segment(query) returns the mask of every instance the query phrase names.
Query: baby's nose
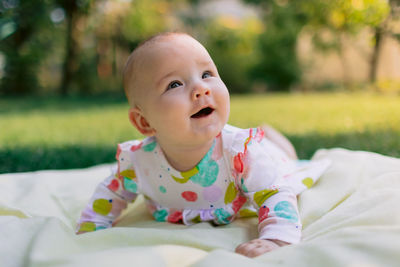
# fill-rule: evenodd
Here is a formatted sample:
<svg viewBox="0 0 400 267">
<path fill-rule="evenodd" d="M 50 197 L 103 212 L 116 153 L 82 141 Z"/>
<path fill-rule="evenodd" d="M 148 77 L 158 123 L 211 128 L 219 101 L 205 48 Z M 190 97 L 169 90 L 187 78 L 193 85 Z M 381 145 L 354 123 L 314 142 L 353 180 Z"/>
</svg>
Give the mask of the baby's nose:
<svg viewBox="0 0 400 267">
<path fill-rule="evenodd" d="M 207 95 L 207 96 L 211 94 L 210 88 L 205 84 L 200 83 L 196 85 L 195 86 L 193 92 L 193 97 L 194 99 L 198 99 L 199 97 Z"/>
</svg>

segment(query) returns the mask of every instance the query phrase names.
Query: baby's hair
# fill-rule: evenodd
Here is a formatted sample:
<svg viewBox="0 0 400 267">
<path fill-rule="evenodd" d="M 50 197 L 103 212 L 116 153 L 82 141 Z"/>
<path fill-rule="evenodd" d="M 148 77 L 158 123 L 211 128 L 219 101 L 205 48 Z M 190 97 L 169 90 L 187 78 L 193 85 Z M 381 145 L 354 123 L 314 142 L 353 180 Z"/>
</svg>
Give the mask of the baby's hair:
<svg viewBox="0 0 400 267">
<path fill-rule="evenodd" d="M 164 32 L 156 34 L 146 39 L 138 44 L 138 45 L 132 52 L 128 58 L 123 71 L 123 85 L 126 96 L 131 107 L 134 107 L 133 100 L 134 100 L 133 93 L 133 83 L 136 78 L 134 73 L 136 68 L 135 64 L 137 60 L 136 55 L 142 48 L 157 42 L 161 39 L 166 38 L 177 35 L 186 35 L 192 37 L 188 34 L 183 32 L 178 32 L 170 31 L 168 32 Z"/>
</svg>

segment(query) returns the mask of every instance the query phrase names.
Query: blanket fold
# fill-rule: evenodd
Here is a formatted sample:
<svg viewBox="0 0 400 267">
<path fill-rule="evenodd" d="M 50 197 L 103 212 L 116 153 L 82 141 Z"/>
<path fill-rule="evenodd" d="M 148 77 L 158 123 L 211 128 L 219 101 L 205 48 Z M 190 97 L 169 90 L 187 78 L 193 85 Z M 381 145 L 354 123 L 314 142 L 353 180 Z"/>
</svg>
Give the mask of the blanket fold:
<svg viewBox="0 0 400 267">
<path fill-rule="evenodd" d="M 239 219 L 229 225 L 215 227 L 208 223 L 202 223 L 191 226 L 155 222 L 147 212 L 141 197 L 123 214 L 114 228 L 78 236 L 74 234 L 75 225 L 82 209 L 86 204 L 97 184 L 109 174 L 111 164 L 101 165 L 86 169 L 30 172 L 0 175 L 0 266 L 114 266 L 244 266 L 368 266 L 399 266 L 400 260 L 400 160 L 368 152 L 340 149 L 318 150 L 312 159 L 328 159 L 332 163 L 327 171 L 312 188 L 301 194 L 299 198 L 299 209 L 303 224 L 303 235 L 301 244 L 287 246 L 253 259 L 248 258 L 234 253 L 235 247 L 241 243 L 257 237 L 257 218 L 247 218 Z"/>
</svg>

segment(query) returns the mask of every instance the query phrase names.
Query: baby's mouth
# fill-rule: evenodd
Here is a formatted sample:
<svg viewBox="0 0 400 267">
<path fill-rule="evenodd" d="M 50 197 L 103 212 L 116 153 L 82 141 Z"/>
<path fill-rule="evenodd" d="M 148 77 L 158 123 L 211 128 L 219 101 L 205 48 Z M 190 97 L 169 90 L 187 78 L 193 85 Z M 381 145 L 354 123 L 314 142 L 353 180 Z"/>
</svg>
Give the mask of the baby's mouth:
<svg viewBox="0 0 400 267">
<path fill-rule="evenodd" d="M 191 116 L 191 118 L 200 118 L 205 117 L 211 114 L 214 110 L 214 109 L 210 107 L 205 107 L 207 108 L 204 108 L 199 111 Z"/>
</svg>

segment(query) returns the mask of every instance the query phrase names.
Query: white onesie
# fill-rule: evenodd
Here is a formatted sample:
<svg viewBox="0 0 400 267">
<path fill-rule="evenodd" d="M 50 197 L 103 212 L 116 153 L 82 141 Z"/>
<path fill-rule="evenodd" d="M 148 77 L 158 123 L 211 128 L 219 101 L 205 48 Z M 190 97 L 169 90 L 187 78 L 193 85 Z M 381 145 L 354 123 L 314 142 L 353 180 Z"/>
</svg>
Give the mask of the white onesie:
<svg viewBox="0 0 400 267">
<path fill-rule="evenodd" d="M 151 214 L 158 221 L 165 222 L 191 224 L 204 221 L 211 221 L 217 224 L 227 224 L 237 217 L 259 214 L 259 239 L 275 239 L 291 243 L 299 243 L 301 236 L 301 224 L 298 212 L 296 195 L 312 185 L 330 164 L 325 161 L 314 161 L 308 162 L 291 160 L 281 149 L 264 137 L 262 128 L 240 129 L 227 124 L 222 131 L 214 140 L 213 145 L 201 161 L 191 170 L 184 172 L 177 171 L 168 163 L 154 136 L 140 141 L 129 141 L 119 145 L 116 157 L 118 162 L 118 169 L 99 185 L 78 222 L 77 232 L 87 232 L 111 227 L 115 220 L 130 202 L 134 201 L 138 194 L 143 194 Z"/>
</svg>

